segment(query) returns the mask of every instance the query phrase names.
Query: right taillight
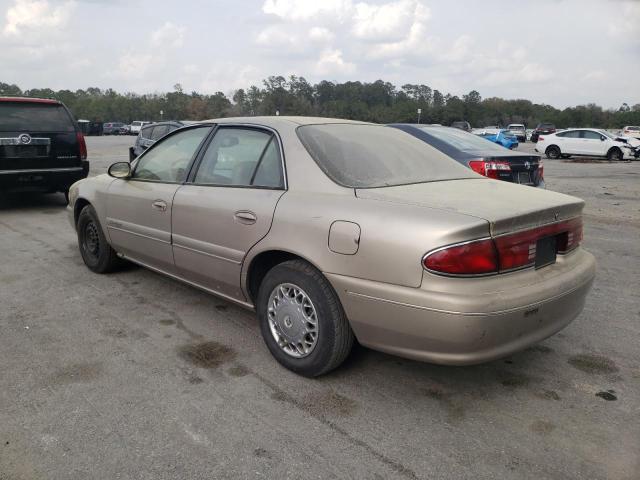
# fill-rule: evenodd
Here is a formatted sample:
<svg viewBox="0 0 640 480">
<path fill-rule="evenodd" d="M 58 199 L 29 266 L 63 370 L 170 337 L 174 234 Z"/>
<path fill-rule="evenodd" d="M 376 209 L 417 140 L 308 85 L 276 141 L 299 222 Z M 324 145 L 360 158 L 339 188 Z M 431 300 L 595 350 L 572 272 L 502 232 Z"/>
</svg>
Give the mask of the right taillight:
<svg viewBox="0 0 640 480">
<path fill-rule="evenodd" d="M 583 230 L 581 217 L 569 220 L 496 237 L 471 241 L 440 248 L 425 255 L 422 262 L 425 269 L 435 273 L 457 276 L 471 276 L 492 274 L 511 271 L 535 265 L 538 240 L 548 237 L 556 237 L 556 253 L 561 254 L 567 254 L 581 244 Z"/>
<path fill-rule="evenodd" d="M 473 171 L 489 178 L 499 179 L 499 172 L 510 172 L 511 170 L 509 163 L 505 162 L 490 161 L 480 160 L 473 160 L 469 162 L 469 166 Z"/>
</svg>

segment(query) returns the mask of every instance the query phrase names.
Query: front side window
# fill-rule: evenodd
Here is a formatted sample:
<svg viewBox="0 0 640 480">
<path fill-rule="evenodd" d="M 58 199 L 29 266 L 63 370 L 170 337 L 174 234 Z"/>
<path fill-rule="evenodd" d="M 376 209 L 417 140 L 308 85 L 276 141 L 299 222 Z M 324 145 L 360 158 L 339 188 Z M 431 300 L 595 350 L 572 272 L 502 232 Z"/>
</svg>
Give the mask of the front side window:
<svg viewBox="0 0 640 480">
<path fill-rule="evenodd" d="M 221 128 L 215 135 L 211 143 L 207 149 L 194 179 L 194 183 L 204 185 L 239 186 L 247 186 L 278 188 L 283 188 L 283 175 L 280 154 L 275 136 L 269 132 L 259 130 L 240 128 Z"/>
<path fill-rule="evenodd" d="M 150 139 L 152 134 L 153 130 L 154 127 L 146 127 L 141 130 L 141 136 L 146 139 Z"/>
<path fill-rule="evenodd" d="M 167 134 L 170 128 L 166 125 L 160 125 L 155 127 L 152 134 L 150 138 L 153 140 L 158 140 Z"/>
<path fill-rule="evenodd" d="M 189 165 L 200 144 L 209 132 L 211 127 L 203 126 L 182 131 L 168 137 L 157 143 L 140 158 L 137 164 L 133 175 L 133 179 L 173 183 L 179 183 L 185 180 Z"/>
<path fill-rule="evenodd" d="M 600 140 L 602 139 L 602 135 L 596 132 L 585 130 L 586 131 L 582 131 L 582 138 L 592 140 Z"/>
<path fill-rule="evenodd" d="M 572 130 L 574 131 L 570 131 L 559 133 L 558 132 L 557 136 L 567 138 L 580 138 L 580 131 L 576 130 Z"/>
</svg>

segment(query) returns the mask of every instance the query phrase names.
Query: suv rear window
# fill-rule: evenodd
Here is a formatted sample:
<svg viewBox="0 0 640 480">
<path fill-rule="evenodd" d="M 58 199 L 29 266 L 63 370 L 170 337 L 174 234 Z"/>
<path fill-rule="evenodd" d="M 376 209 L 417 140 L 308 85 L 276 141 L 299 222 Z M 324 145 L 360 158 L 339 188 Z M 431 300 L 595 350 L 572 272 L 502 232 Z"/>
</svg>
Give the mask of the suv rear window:
<svg viewBox="0 0 640 480">
<path fill-rule="evenodd" d="M 427 144 L 409 134 L 394 128 L 377 125 L 345 124 L 324 124 L 298 127 L 297 134 L 308 152 L 327 176 L 340 185 L 351 188 L 370 188 L 455 179 L 471 178 L 475 176 L 471 171 Z"/>
<path fill-rule="evenodd" d="M 75 127 L 69 115 L 63 105 L 37 103 L 15 102 L 0 102 L 0 131 L 31 132 L 71 132 L 75 131 Z"/>
</svg>

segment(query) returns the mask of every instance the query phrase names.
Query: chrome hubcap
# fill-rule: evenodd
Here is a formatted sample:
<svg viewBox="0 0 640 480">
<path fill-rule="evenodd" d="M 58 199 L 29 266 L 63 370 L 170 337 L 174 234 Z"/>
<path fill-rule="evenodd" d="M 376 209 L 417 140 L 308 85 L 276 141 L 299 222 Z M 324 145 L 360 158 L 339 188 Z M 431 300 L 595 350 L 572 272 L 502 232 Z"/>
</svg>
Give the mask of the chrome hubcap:
<svg viewBox="0 0 640 480">
<path fill-rule="evenodd" d="M 85 228 L 85 250 L 93 256 L 98 256 L 100 245 L 100 241 L 96 225 L 93 222 L 89 222 Z"/>
<path fill-rule="evenodd" d="M 283 351 L 293 358 L 301 358 L 310 354 L 317 344 L 318 332 L 318 326 L 316 310 L 309 296 L 300 288 L 293 284 L 285 283 L 279 285 L 271 292 L 268 303 L 268 320 L 271 333 L 274 339 Z"/>
</svg>

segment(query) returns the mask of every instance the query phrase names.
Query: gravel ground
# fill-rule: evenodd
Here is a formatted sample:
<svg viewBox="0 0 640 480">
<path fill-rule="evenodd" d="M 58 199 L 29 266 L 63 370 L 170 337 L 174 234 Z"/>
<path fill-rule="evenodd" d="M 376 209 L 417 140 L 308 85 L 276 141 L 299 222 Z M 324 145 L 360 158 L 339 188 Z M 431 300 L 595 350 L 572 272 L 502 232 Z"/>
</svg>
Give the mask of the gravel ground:
<svg viewBox="0 0 640 480">
<path fill-rule="evenodd" d="M 66 219 L 63 195 L 11 195 L 0 200 L 0 440 L 0 479 L 74 479 L 265 478 L 638 479 L 640 470 L 640 277 L 640 163 L 544 161 L 548 188 L 586 199 L 584 247 L 596 255 L 599 263 L 597 278 L 582 315 L 565 330 L 538 345 L 509 358 L 476 367 L 447 367 L 418 363 L 359 348 L 340 370 L 316 380 L 303 379 L 283 369 L 272 359 L 262 341 L 254 315 L 224 301 L 141 268 L 132 267 L 116 274 L 97 276 L 83 266 L 74 234 Z M 111 162 L 125 159 L 133 137 L 89 137 L 92 174 L 103 173 Z M 519 150 L 533 150 L 529 142 Z"/>
</svg>

